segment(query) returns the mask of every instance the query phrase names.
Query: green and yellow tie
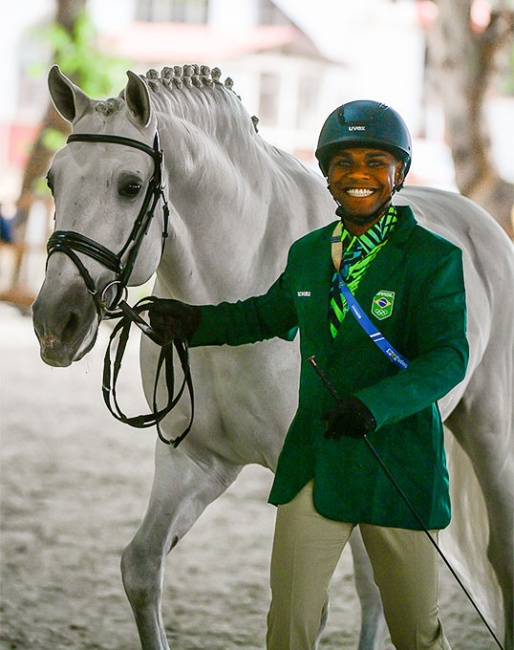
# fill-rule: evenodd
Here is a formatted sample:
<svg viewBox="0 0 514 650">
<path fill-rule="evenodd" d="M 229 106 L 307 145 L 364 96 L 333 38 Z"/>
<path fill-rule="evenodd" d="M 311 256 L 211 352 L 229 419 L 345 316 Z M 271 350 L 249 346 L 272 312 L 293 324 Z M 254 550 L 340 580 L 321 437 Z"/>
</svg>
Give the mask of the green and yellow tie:
<svg viewBox="0 0 514 650">
<path fill-rule="evenodd" d="M 343 247 L 343 252 L 339 270 L 334 273 L 331 283 L 329 311 L 329 325 L 332 338 L 336 337 L 340 326 L 346 315 L 348 308 L 346 300 L 340 291 L 339 282 L 339 273 L 353 294 L 355 292 L 365 272 L 380 250 L 386 243 L 388 237 L 397 221 L 397 211 L 392 205 L 388 210 L 372 228 L 359 237 L 351 235 L 342 224 L 340 240 Z M 339 242 L 339 237 L 334 241 Z"/>
</svg>

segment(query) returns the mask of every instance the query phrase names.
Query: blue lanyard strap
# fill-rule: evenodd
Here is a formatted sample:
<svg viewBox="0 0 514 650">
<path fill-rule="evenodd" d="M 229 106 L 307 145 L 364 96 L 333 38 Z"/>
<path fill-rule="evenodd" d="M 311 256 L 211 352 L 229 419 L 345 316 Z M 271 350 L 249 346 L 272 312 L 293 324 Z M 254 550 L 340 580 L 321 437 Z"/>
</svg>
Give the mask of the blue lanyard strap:
<svg viewBox="0 0 514 650">
<path fill-rule="evenodd" d="M 360 325 L 370 338 L 389 359 L 402 369 L 406 369 L 410 362 L 400 353 L 395 349 L 376 327 L 362 309 L 360 305 L 344 281 L 340 273 L 338 274 L 339 287 L 347 302 L 349 308 L 352 314 Z"/>
</svg>

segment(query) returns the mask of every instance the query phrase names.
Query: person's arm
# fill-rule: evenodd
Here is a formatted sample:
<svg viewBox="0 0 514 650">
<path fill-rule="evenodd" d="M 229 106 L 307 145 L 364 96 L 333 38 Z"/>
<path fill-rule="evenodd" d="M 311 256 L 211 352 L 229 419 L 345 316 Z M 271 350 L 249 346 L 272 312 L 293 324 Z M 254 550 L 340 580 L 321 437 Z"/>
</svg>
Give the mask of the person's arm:
<svg viewBox="0 0 514 650">
<path fill-rule="evenodd" d="M 290 275 L 287 268 L 271 287 L 266 294 L 233 303 L 223 302 L 217 305 L 208 305 L 194 306 L 172 299 L 157 299 L 149 309 L 149 317 L 151 326 L 163 341 L 169 341 L 175 338 L 187 339 L 191 347 L 226 344 L 234 346 L 276 337 L 292 340 L 296 333 L 297 318 L 293 295 L 290 286 Z"/>
<path fill-rule="evenodd" d="M 259 341 L 276 337 L 281 337 L 291 341 L 294 337 L 297 318 L 294 302 L 289 287 L 287 269 L 272 286 L 266 294 L 233 303 L 224 302 L 217 305 L 208 305 L 200 306 L 201 317 L 199 326 L 191 338 L 190 343 L 191 347 L 206 345 L 221 345 L 225 344 L 235 346 Z"/>
</svg>

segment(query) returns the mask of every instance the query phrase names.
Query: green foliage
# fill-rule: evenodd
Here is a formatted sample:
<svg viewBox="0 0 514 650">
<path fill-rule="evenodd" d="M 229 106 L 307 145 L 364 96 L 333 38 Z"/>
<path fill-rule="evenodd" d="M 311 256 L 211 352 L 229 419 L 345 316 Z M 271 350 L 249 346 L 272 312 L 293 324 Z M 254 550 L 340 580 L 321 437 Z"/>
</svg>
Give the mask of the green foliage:
<svg viewBox="0 0 514 650">
<path fill-rule="evenodd" d="M 97 32 L 87 12 L 83 11 L 76 20 L 70 33 L 61 24 L 54 22 L 41 32 L 40 28 L 35 34 L 35 38 L 43 38 L 52 52 L 52 63 L 57 63 L 63 72 L 78 85 L 91 97 L 98 99 L 116 94 L 126 85 L 126 70 L 130 68 L 129 62 L 101 53 L 97 47 Z M 65 145 L 66 137 L 61 131 L 47 126 L 40 134 L 41 143 L 48 153 L 53 154 Z M 39 196 L 47 196 L 49 192 L 44 178 L 35 178 L 31 185 L 32 191 Z M 48 68 L 48 61 L 31 67 L 31 71 L 34 76 L 46 75 Z"/>
<path fill-rule="evenodd" d="M 506 77 L 502 85 L 502 91 L 506 94 L 510 95 L 514 95 L 514 42 L 510 48 L 508 59 L 508 63 L 505 76 Z"/>
<path fill-rule="evenodd" d="M 42 142 L 47 150 L 54 153 L 63 147 L 66 143 L 66 135 L 60 131 L 52 128 L 46 128 L 42 134 Z"/>
<path fill-rule="evenodd" d="M 48 127 L 43 129 L 40 138 L 42 144 L 49 153 L 53 155 L 66 144 L 66 136 L 62 131 Z M 37 177 L 34 181 L 32 188 L 34 195 L 41 197 L 47 197 L 51 194 L 45 177 Z"/>
<path fill-rule="evenodd" d="M 54 62 L 58 64 L 63 72 L 82 88 L 87 95 L 98 99 L 117 93 L 126 84 L 126 71 L 130 66 L 128 61 L 113 57 L 103 53 L 96 47 L 97 31 L 85 9 L 76 20 L 71 33 L 57 22 L 52 23 L 45 31 L 43 35 L 53 50 L 54 54 Z"/>
</svg>

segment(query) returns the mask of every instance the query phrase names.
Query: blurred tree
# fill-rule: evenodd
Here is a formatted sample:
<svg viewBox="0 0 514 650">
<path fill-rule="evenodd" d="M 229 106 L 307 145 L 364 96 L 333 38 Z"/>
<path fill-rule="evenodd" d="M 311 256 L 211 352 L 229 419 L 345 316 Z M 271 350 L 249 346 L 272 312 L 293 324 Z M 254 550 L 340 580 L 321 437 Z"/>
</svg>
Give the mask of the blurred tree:
<svg viewBox="0 0 514 650">
<path fill-rule="evenodd" d="M 438 13 L 435 23 L 428 36 L 430 74 L 442 100 L 446 123 L 447 135 L 453 158 L 457 185 L 461 193 L 475 201 L 491 213 L 510 236 L 514 237 L 512 214 L 514 203 L 514 185 L 501 178 L 492 156 L 488 124 L 484 111 L 485 101 L 497 77 L 500 56 L 508 57 L 511 53 L 514 31 L 514 5 L 507 1 L 498 1 L 490 4 L 481 0 L 437 0 Z"/>
<path fill-rule="evenodd" d="M 88 94 L 94 96 L 105 96 L 112 92 L 117 82 L 121 83 L 122 78 L 127 68 L 127 62 L 104 55 L 95 48 L 96 31 L 86 11 L 86 0 L 57 0 L 57 9 L 55 21 L 49 26 L 44 35 L 50 43 L 53 53 L 52 58 L 70 78 Z M 65 137 L 70 131 L 70 125 L 62 119 L 54 108 L 50 101 L 46 113 L 42 119 L 40 130 L 31 150 L 24 173 L 18 205 L 18 215 L 15 234 L 19 238 L 23 238 L 28 210 L 35 197 L 41 193 L 41 182 L 49 167 L 51 159 L 55 152 L 65 144 Z M 37 74 L 46 74 L 46 66 L 38 66 Z"/>
<path fill-rule="evenodd" d="M 68 128 L 66 123 L 50 104 L 42 120 L 39 133 L 32 147 L 24 172 L 21 191 L 17 203 L 17 216 L 14 235 L 16 240 L 23 241 L 27 217 L 35 195 L 35 186 L 38 180 L 46 174 L 53 151 L 46 146 L 45 141 L 48 130 L 60 132 L 64 134 Z M 85 10 L 86 0 L 57 0 L 57 6 L 55 23 L 72 38 L 73 30 L 78 18 Z M 58 47 L 55 46 L 54 58 L 57 54 Z M 15 276 L 15 282 L 19 279 Z"/>
<path fill-rule="evenodd" d="M 56 19 L 43 34 L 50 44 L 52 51 L 52 61 L 58 64 L 64 72 L 87 93 L 94 96 L 107 95 L 113 91 L 117 84 L 121 87 L 123 77 L 128 66 L 127 62 L 104 55 L 95 48 L 96 31 L 86 11 L 86 0 L 56 0 Z M 50 101 L 41 122 L 41 127 L 31 150 L 24 172 L 20 194 L 17 203 L 17 212 L 13 232 L 13 245 L 16 250 L 16 261 L 11 280 L 11 289 L 0 298 L 9 300 L 18 304 L 30 304 L 32 298 L 21 282 L 21 270 L 24 253 L 25 234 L 28 215 L 34 200 L 43 198 L 47 192 L 43 182 L 54 153 L 65 144 L 65 139 L 70 130 L 69 124 L 63 120 L 54 108 Z M 40 75 L 47 72 L 42 65 L 35 71 Z"/>
</svg>

